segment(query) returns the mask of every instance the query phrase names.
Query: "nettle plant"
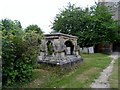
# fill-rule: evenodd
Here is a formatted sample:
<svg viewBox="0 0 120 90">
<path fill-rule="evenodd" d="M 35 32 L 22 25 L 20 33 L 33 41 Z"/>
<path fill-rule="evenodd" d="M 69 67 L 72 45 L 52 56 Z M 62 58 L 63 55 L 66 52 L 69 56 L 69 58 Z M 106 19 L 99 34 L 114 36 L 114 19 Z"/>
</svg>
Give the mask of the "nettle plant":
<svg viewBox="0 0 120 90">
<path fill-rule="evenodd" d="M 2 63 L 3 61 L 2 70 L 3 76 L 2 80 L 3 82 L 3 86 L 6 85 L 13 85 L 17 82 L 25 82 L 30 80 L 32 76 L 33 70 L 33 68 L 36 63 L 38 52 L 39 54 L 40 45 L 38 41 L 39 40 L 41 40 L 41 34 L 37 33 L 33 30 L 33 31 L 26 32 L 23 30 L 19 21 L 12 21 L 8 19 L 5 19 L 0 21 L 0 28 L 2 32 Z"/>
</svg>

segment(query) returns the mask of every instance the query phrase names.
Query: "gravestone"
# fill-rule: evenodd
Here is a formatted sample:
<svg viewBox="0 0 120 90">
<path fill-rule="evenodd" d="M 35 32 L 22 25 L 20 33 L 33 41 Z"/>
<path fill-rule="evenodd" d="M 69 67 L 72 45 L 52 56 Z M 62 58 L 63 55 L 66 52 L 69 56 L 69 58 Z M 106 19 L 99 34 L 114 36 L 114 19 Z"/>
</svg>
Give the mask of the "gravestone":
<svg viewBox="0 0 120 90">
<path fill-rule="evenodd" d="M 89 47 L 89 49 L 88 47 L 89 53 L 94 53 L 94 48 L 93 47 Z"/>
<path fill-rule="evenodd" d="M 84 53 L 88 53 L 88 48 L 87 47 L 83 47 L 82 53 L 83 52 Z"/>
<path fill-rule="evenodd" d="M 80 48 L 80 52 L 82 52 L 82 48 Z"/>
</svg>

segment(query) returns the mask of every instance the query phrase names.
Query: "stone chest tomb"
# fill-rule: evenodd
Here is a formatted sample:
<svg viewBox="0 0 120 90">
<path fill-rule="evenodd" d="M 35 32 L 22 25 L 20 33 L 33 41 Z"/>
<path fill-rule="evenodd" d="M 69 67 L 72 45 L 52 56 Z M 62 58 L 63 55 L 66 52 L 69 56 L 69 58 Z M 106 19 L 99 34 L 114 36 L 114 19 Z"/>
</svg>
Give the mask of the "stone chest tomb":
<svg viewBox="0 0 120 90">
<path fill-rule="evenodd" d="M 59 33 L 54 33 L 50 34 L 45 34 L 45 39 L 41 41 L 41 46 L 40 55 L 38 57 L 38 63 L 45 63 L 55 65 L 62 65 L 75 63 L 80 62 L 82 61 L 81 57 L 79 53 L 79 48 L 77 44 L 77 37 L 75 36 L 65 34 Z"/>
</svg>

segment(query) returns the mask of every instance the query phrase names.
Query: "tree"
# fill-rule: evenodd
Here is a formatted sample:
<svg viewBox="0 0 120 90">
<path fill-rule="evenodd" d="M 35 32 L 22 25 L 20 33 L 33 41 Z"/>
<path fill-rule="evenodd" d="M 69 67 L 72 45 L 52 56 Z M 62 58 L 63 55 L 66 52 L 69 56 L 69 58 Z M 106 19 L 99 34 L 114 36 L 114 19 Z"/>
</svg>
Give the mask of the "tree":
<svg viewBox="0 0 120 90">
<path fill-rule="evenodd" d="M 42 34 L 43 33 L 40 27 L 37 26 L 39 25 L 29 25 L 25 30 L 26 32 L 31 31 L 36 31 L 36 33 L 38 33 Z"/>
<path fill-rule="evenodd" d="M 41 38 L 44 38 L 43 32 L 40 27 L 37 26 L 39 25 L 29 25 L 29 27 L 28 25 L 26 29 L 25 27 L 25 32 L 27 33 L 31 33 L 31 31 L 33 31 L 41 37 L 39 39 L 38 37 L 38 41 L 39 45 L 41 42 Z"/>
<path fill-rule="evenodd" d="M 18 58 L 20 57 L 18 56 L 20 51 L 19 52 L 20 48 L 18 51 L 18 46 L 22 46 L 19 44 L 23 44 L 21 43 L 22 39 L 23 31 L 22 32 L 21 28 L 19 28 L 17 23 L 14 21 L 12 21 L 8 19 L 3 19 L 5 20 L 1 20 L 1 24 L 0 25 L 2 33 L 2 58 L 3 66 L 2 64 L 3 69 L 2 67 L 3 77 L 3 87 L 5 84 L 9 85 L 14 83 L 17 75 L 18 73 L 17 68 L 15 68 L 16 66 L 15 67 L 17 59 Z"/>
<path fill-rule="evenodd" d="M 90 7 L 92 8 L 87 8 L 83 9 L 79 7 L 76 7 L 74 4 L 72 5 L 69 3 L 67 7 L 66 7 L 62 10 L 61 10 L 59 14 L 57 14 L 55 18 L 53 23 L 52 28 L 54 31 L 63 33 L 68 34 L 70 34 L 78 36 L 78 44 L 81 46 L 89 46 L 94 45 L 99 43 L 110 42 L 114 41 L 116 38 L 115 39 L 116 27 L 116 22 L 112 19 L 112 15 L 108 10 L 106 7 L 94 6 Z M 112 32 L 112 36 L 111 34 Z"/>
<path fill-rule="evenodd" d="M 81 19 L 81 15 L 79 15 L 83 13 L 82 12 L 81 8 L 76 8 L 75 5 L 71 5 L 69 2 L 69 6 L 66 6 L 68 7 L 63 9 L 65 10 L 61 10 L 60 14 L 57 14 L 53 24 L 52 29 L 53 29 L 58 32 L 69 34 L 74 34 L 76 32 L 79 27 L 78 26 L 79 22 L 80 24 Z M 74 33 L 72 33 L 73 31 Z"/>
<path fill-rule="evenodd" d="M 92 15 L 93 19 L 94 29 L 93 28 L 94 33 L 98 36 L 95 37 L 98 42 L 96 43 L 109 43 L 113 42 L 118 38 L 114 37 L 116 36 L 117 28 L 117 22 L 116 21 L 112 19 L 112 14 L 109 10 L 108 7 L 102 6 L 96 6 L 95 8 L 94 6 L 94 11 L 92 13 L 94 14 Z"/>
<path fill-rule="evenodd" d="M 3 80 L 3 86 L 8 85 L 15 85 L 17 81 L 18 82 L 25 82 L 31 80 L 33 68 L 36 63 L 37 57 L 39 53 L 40 47 L 40 43 L 39 45 L 38 39 L 42 40 L 42 37 L 34 31 L 24 32 L 20 25 L 19 21 L 14 21 L 7 19 L 5 19 L 0 21 L 0 28 L 2 32 L 2 58 L 3 66 L 2 64 Z"/>
</svg>

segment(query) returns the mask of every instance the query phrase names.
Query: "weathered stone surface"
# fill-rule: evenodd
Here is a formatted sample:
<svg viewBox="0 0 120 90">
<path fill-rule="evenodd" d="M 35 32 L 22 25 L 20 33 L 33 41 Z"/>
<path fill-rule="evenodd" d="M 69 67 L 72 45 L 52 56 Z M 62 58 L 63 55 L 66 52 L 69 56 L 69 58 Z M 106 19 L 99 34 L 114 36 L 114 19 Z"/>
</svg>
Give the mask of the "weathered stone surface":
<svg viewBox="0 0 120 90">
<path fill-rule="evenodd" d="M 55 33 L 53 34 L 45 34 L 45 40 L 42 41 L 41 48 L 40 56 L 38 56 L 38 62 L 41 63 L 48 63 L 52 64 L 61 65 L 69 63 L 71 63 L 79 61 L 79 62 L 82 61 L 82 60 L 79 54 L 79 47 L 77 45 L 77 37 L 75 36 L 65 34 L 59 33 Z M 50 55 L 49 53 L 51 52 L 52 54 Z M 53 46 L 48 46 L 48 45 L 52 45 Z M 48 51 L 51 50 L 52 47 L 52 51 Z M 49 44 L 50 43 L 52 44 Z"/>
</svg>

